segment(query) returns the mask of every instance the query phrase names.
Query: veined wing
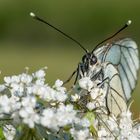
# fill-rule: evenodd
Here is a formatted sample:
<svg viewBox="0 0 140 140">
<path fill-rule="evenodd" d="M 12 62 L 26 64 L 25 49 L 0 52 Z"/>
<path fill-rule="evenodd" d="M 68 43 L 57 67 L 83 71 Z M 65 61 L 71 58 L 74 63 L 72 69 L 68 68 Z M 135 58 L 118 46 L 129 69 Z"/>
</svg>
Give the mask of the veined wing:
<svg viewBox="0 0 140 140">
<path fill-rule="evenodd" d="M 106 92 L 106 105 L 109 111 L 115 115 L 118 116 L 122 111 L 126 111 L 127 110 L 127 106 L 123 90 L 122 88 L 120 76 L 117 70 L 112 63 L 106 62 L 104 63 L 103 64 L 103 69 L 104 75 L 104 79 L 107 79 L 104 82 L 104 87 L 103 87 Z"/>
<path fill-rule="evenodd" d="M 108 44 L 102 47 L 101 47 L 94 51 L 94 53 L 98 58 L 101 62 L 101 63 L 108 62 L 112 63 L 114 66 L 118 71 L 121 83 L 126 101 L 128 101 L 131 97 L 131 93 L 132 91 L 135 87 L 136 82 L 137 78 L 137 72 L 139 68 L 139 62 L 138 51 L 136 43 L 132 40 L 128 38 L 127 38 L 120 40 L 113 43 L 112 44 Z M 117 82 L 116 85 L 117 87 Z"/>
</svg>

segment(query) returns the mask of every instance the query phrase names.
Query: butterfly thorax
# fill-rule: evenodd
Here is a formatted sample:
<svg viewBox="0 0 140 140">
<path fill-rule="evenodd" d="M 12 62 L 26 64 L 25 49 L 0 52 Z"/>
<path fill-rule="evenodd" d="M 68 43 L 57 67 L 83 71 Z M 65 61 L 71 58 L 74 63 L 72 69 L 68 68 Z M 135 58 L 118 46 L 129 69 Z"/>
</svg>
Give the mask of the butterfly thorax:
<svg viewBox="0 0 140 140">
<path fill-rule="evenodd" d="M 91 97 L 90 92 L 93 88 L 97 89 L 99 86 L 97 85 L 101 85 L 100 87 L 104 85 L 102 85 L 101 84 L 103 80 L 104 77 L 103 72 L 103 67 L 99 60 L 97 58 L 95 54 L 91 53 L 86 53 L 88 54 L 85 54 L 82 58 L 81 64 L 80 62 L 78 69 L 79 67 L 78 73 L 79 71 L 79 78 L 80 80 L 78 82 L 79 86 L 78 87 L 78 89 L 76 85 L 76 90 L 74 91 L 78 90 L 78 94 L 80 95 L 80 100 L 79 98 L 78 105 L 80 106 L 81 110 L 83 109 L 84 111 L 88 109 L 87 108 L 86 106 L 89 102 L 93 102 L 92 101 Z M 90 84 L 92 85 L 91 89 L 86 88 L 82 87 L 80 83 L 82 83 L 80 82 L 86 79 L 87 78 L 88 80 L 88 78 L 94 83 Z M 96 111 L 96 106 L 95 109 Z M 80 86 L 80 89 L 79 87 Z"/>
<path fill-rule="evenodd" d="M 80 78 L 85 77 L 90 77 L 91 80 L 94 81 L 98 80 L 101 81 L 103 80 L 103 73 L 102 66 L 100 62 L 97 58 L 93 53 L 89 53 L 85 54 L 82 58 L 82 61 L 79 65 L 79 70 Z"/>
</svg>

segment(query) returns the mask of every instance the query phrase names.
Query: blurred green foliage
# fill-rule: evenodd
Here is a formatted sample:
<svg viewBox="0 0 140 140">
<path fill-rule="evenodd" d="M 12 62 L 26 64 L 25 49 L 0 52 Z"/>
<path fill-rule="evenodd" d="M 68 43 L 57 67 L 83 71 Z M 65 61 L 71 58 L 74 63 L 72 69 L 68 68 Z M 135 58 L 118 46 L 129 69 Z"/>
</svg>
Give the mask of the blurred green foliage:
<svg viewBox="0 0 140 140">
<path fill-rule="evenodd" d="M 36 0 L 23 0 L 25 1 L 17 0 L 0 0 L 0 68 L 2 72 L 0 80 L 2 81 L 3 76 L 8 75 L 17 74 L 23 72 L 25 67 L 28 66 L 31 72 L 36 70 L 47 65 L 49 67 L 48 71 L 47 80 L 52 84 L 55 79 L 60 78 L 64 80 L 73 72 L 81 58 L 84 53 L 77 45 L 52 29 L 38 22 L 33 20 L 29 15 L 31 11 L 44 18 L 51 23 L 67 33 L 81 42 L 86 48 L 90 50 L 98 43 L 116 31 L 129 19 L 131 19 L 133 24 L 129 28 L 125 30 L 114 38 L 117 39 L 123 37 L 131 37 L 136 41 L 139 46 L 140 42 L 140 19 L 139 15 L 140 11 L 140 1 L 138 0 L 81 0 L 72 0 L 68 1 L 64 0 L 44 0 L 40 1 Z M 139 94 L 140 86 L 140 82 L 138 82 L 134 95 L 134 101 L 132 108 L 135 113 L 137 117 L 140 111 L 139 109 L 140 93 Z"/>
</svg>

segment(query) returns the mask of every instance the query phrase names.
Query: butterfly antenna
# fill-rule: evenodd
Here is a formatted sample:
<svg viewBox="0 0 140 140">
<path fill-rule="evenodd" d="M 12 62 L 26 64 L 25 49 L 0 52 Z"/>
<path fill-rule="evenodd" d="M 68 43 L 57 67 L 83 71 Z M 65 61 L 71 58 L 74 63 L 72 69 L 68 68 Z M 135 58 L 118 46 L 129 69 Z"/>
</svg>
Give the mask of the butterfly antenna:
<svg viewBox="0 0 140 140">
<path fill-rule="evenodd" d="M 59 29 L 46 21 L 41 18 L 37 16 L 33 13 L 31 11 L 30 16 L 39 21 L 45 24 L 46 24 L 54 29 L 65 36 L 66 37 L 73 41 L 77 44 L 78 44 L 80 48 L 82 48 L 87 54 L 88 52 L 87 48 L 86 50 L 85 48 L 82 44 L 70 36 Z"/>
<path fill-rule="evenodd" d="M 93 54 L 94 50 L 95 50 L 99 47 L 98 46 L 107 41 L 111 39 L 121 32 L 122 31 L 129 26 L 132 22 L 131 20 L 128 20 L 126 24 L 124 26 L 111 36 L 107 38 L 98 44 L 96 46 L 92 51 Z"/>
</svg>

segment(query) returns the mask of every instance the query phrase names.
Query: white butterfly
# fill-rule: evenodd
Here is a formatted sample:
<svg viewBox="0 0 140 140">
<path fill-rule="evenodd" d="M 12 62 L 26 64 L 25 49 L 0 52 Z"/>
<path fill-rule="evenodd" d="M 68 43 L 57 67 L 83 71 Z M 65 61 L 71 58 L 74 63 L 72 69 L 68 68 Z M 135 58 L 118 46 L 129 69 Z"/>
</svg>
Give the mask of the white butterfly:
<svg viewBox="0 0 140 140">
<path fill-rule="evenodd" d="M 102 82 L 97 84 L 98 86 L 103 85 L 103 88 L 106 92 L 106 104 L 109 111 L 110 112 L 116 115 L 125 110 L 126 110 L 127 106 L 127 102 L 130 100 L 132 91 L 135 87 L 137 78 L 137 72 L 139 68 L 139 62 L 138 51 L 136 43 L 131 39 L 127 38 L 123 39 L 103 46 L 96 49 L 90 53 L 86 53 L 83 57 L 81 63 L 79 63 L 78 70 L 78 74 L 79 78 L 86 76 L 91 78 L 93 82 L 97 80 Z"/>
<path fill-rule="evenodd" d="M 77 74 L 75 82 L 76 84 L 77 80 L 85 76 L 90 77 L 90 78 L 93 82 L 98 81 L 102 81 L 99 83 L 97 83 L 97 86 L 102 86 L 102 87 L 106 92 L 106 106 L 108 109 L 108 111 L 116 115 L 116 116 L 121 112 L 127 108 L 127 104 L 131 97 L 132 90 L 135 88 L 137 77 L 137 72 L 139 68 L 139 59 L 137 46 L 135 42 L 131 39 L 127 38 L 99 47 L 100 45 L 109 39 L 113 38 L 116 35 L 132 23 L 131 22 L 130 20 L 117 32 L 97 45 L 91 52 L 88 52 L 79 42 L 51 24 L 35 15 L 34 13 L 30 13 L 30 14 L 33 18 L 46 24 L 53 28 L 68 38 L 72 40 L 80 46 L 86 53 L 82 58 L 82 60 L 79 64 L 77 69 L 73 73 L 66 82 L 68 82 L 76 72 Z"/>
</svg>

